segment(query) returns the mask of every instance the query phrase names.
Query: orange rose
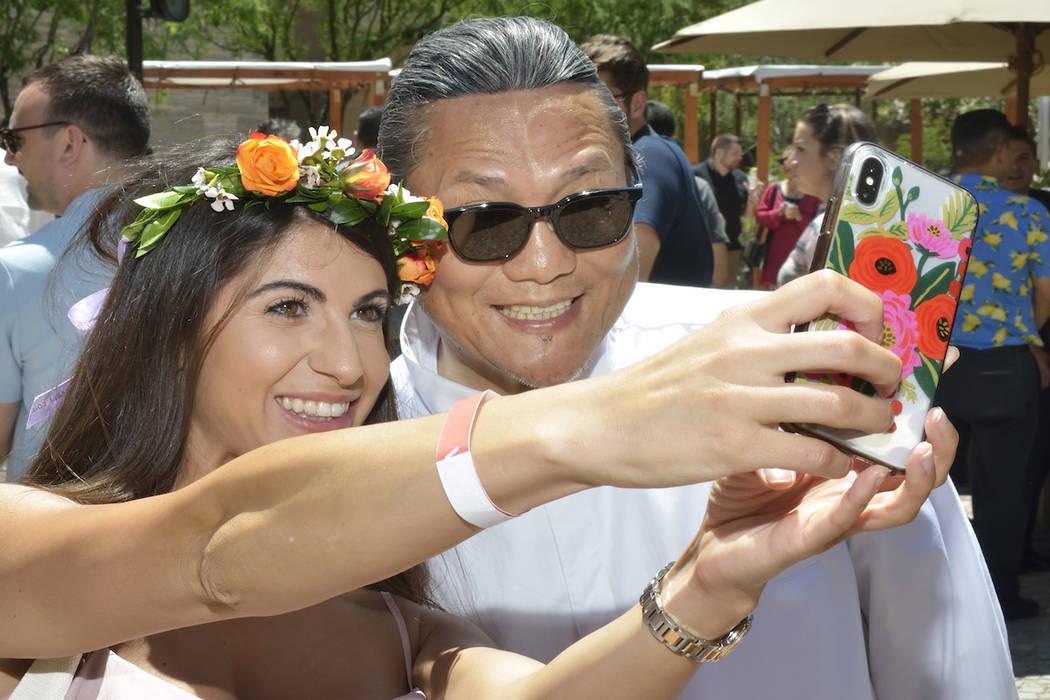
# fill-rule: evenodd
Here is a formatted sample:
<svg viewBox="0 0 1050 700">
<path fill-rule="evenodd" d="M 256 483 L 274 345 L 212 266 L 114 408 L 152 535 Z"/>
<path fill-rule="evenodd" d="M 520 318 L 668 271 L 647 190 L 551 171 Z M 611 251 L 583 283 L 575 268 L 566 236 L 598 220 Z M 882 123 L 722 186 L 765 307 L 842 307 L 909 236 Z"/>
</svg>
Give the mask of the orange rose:
<svg viewBox="0 0 1050 700">
<path fill-rule="evenodd" d="M 441 201 L 436 197 L 431 197 L 428 200 L 429 206 L 424 216 L 438 221 L 447 231 L 448 226 L 443 217 L 443 206 Z"/>
<path fill-rule="evenodd" d="M 883 236 L 870 236 L 860 240 L 856 247 L 854 259 L 849 268 L 849 277 L 875 292 L 891 291 L 902 295 L 911 293 L 917 280 L 917 272 L 911 251 L 905 243 L 897 239 Z"/>
<path fill-rule="evenodd" d="M 381 196 L 390 185 L 390 175 L 387 168 L 371 149 L 364 149 L 359 157 L 343 171 L 342 176 L 344 191 L 359 198 L 375 200 Z"/>
<path fill-rule="evenodd" d="M 299 179 L 298 156 L 288 142 L 276 136 L 266 136 L 260 133 L 252 132 L 249 139 L 241 144 L 237 149 L 236 163 L 240 170 L 242 183 L 247 190 L 261 193 L 270 196 L 295 189 Z"/>
<path fill-rule="evenodd" d="M 413 252 L 398 258 L 398 274 L 401 281 L 414 283 L 424 286 L 429 285 L 433 280 L 436 267 L 433 258 L 427 249 L 414 249 Z"/>
<path fill-rule="evenodd" d="M 918 305 L 915 310 L 919 333 L 918 348 L 924 355 L 935 360 L 944 360 L 951 332 L 955 310 L 955 301 L 950 295 L 940 294 Z"/>
</svg>

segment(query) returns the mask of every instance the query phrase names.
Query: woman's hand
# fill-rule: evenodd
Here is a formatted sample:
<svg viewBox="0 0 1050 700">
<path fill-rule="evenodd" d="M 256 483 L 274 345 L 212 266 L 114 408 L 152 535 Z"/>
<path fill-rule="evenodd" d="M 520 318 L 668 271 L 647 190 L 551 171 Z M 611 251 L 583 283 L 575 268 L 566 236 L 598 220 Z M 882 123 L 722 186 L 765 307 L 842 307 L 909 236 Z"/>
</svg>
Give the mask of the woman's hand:
<svg viewBox="0 0 1050 700">
<path fill-rule="evenodd" d="M 668 594 L 677 596 L 676 617 L 688 626 L 690 618 L 703 625 L 712 625 L 712 599 L 729 611 L 716 622 L 726 630 L 757 604 L 758 598 L 766 582 L 795 563 L 823 551 L 857 532 L 885 529 L 912 521 L 932 489 L 945 481 L 959 440 L 956 431 L 940 408 L 928 412 L 925 426 L 930 442 L 920 443 L 909 455 L 904 476 L 890 476 L 888 468 L 864 465 L 857 459 L 856 470 L 834 480 L 777 469 L 762 470 L 723 478 L 713 484 L 704 521 L 698 534 L 667 579 Z M 697 610 L 704 610 L 703 617 L 690 612 L 690 599 Z M 707 598 L 693 597 L 700 592 Z"/>
<path fill-rule="evenodd" d="M 881 301 L 874 293 L 832 271 L 805 276 L 756 301 L 729 309 L 713 322 L 656 355 L 622 371 L 563 386 L 534 398 L 536 414 L 545 420 L 545 426 L 529 431 L 550 446 L 553 460 L 562 462 L 560 473 L 583 479 L 584 485 L 665 486 L 702 481 L 773 465 L 826 477 L 843 477 L 851 465 L 850 457 L 821 439 L 780 431 L 781 423 L 814 423 L 869 433 L 887 431 L 894 417 L 887 399 L 866 396 L 843 386 L 785 383 L 788 372 L 842 372 L 867 379 L 884 395 L 892 394 L 900 380 L 900 359 L 879 345 L 883 331 Z M 857 330 L 790 333 L 791 327 L 818 317 L 829 312 L 851 322 Z M 484 429 L 486 420 L 498 420 L 498 400 L 482 412 L 477 426 Z M 508 426 L 509 417 L 493 425 Z"/>
</svg>

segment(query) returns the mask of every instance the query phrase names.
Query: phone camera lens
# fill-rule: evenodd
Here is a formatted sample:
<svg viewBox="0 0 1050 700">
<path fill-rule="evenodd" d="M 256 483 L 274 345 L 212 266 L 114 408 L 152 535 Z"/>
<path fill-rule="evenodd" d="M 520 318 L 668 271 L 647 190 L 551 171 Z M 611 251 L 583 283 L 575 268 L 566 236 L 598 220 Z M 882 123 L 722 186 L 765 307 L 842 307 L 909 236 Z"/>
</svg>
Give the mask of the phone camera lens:
<svg viewBox="0 0 1050 700">
<path fill-rule="evenodd" d="M 872 157 L 866 159 L 861 166 L 856 193 L 856 200 L 863 205 L 869 206 L 875 203 L 878 197 L 884 171 L 883 164 L 876 158 Z"/>
</svg>

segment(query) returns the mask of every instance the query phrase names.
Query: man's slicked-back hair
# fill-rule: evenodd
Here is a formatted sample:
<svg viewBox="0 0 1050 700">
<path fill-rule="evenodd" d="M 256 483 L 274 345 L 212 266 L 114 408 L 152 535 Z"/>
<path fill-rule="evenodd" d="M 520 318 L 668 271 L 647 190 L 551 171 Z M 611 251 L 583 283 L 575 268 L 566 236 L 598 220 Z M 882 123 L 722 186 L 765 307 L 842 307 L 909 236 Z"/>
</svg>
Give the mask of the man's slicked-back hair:
<svg viewBox="0 0 1050 700">
<path fill-rule="evenodd" d="M 533 90 L 573 83 L 591 87 L 598 96 L 617 135 L 624 146 L 627 160 L 634 160 L 625 116 L 599 78 L 595 66 L 561 28 L 542 20 L 528 17 L 501 17 L 466 20 L 423 37 L 413 49 L 392 85 L 384 105 L 379 135 L 379 153 L 395 178 L 404 178 L 418 166 L 418 157 L 428 137 L 426 108 L 438 100 L 473 95 L 489 95 L 512 91 Z"/>
<path fill-rule="evenodd" d="M 606 71 L 617 90 L 628 94 L 648 90 L 649 74 L 648 67 L 642 55 L 632 43 L 623 37 L 607 34 L 598 34 L 589 38 L 581 44 L 581 49 L 592 61 L 599 71 Z"/>
<path fill-rule="evenodd" d="M 71 56 L 37 70 L 26 78 L 26 84 L 39 83 L 48 96 L 48 105 L 45 117 L 47 121 L 65 121 L 77 125 L 103 153 L 112 158 L 121 159 L 144 155 L 147 151 L 150 134 L 150 111 L 147 97 L 141 84 L 129 71 L 127 65 L 117 57 L 82 54 Z"/>
<path fill-rule="evenodd" d="M 1011 125 L 1005 114 L 1000 111 L 992 109 L 977 109 L 959 115 L 952 124 L 951 135 L 953 168 L 970 168 L 982 165 L 989 161 L 1000 146 L 1007 142 L 1010 137 Z"/>
</svg>

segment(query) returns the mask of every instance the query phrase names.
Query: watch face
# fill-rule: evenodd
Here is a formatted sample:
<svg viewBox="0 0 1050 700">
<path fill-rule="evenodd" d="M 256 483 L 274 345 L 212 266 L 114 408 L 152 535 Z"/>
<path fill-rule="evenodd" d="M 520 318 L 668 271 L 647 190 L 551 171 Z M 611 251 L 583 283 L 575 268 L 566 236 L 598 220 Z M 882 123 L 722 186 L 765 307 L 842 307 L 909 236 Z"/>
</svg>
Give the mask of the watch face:
<svg viewBox="0 0 1050 700">
<path fill-rule="evenodd" d="M 166 21 L 179 22 L 183 21 L 189 16 L 189 0 L 151 0 L 151 10 Z"/>
</svg>

